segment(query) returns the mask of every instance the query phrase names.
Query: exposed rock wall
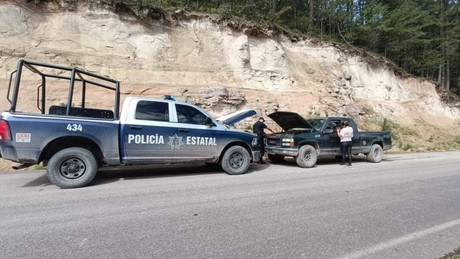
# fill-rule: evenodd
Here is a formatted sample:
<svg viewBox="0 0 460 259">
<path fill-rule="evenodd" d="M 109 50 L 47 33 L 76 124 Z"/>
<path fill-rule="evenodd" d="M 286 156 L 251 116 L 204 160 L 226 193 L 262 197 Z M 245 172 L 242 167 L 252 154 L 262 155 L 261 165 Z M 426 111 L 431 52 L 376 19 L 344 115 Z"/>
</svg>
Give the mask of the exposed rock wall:
<svg viewBox="0 0 460 259">
<path fill-rule="evenodd" d="M 122 81 L 123 94 L 159 96 L 172 93 L 201 105 L 216 116 L 240 108 L 252 107 L 258 109 L 262 115 L 277 110 L 292 110 L 307 116 L 342 115 L 353 116 L 360 124 L 361 128 L 375 129 L 386 118 L 410 128 L 414 127 L 414 134 L 425 140 L 417 145 L 424 146 L 437 144 L 426 142 L 437 131 L 442 131 L 445 136 L 439 143 L 453 140 L 460 135 L 459 126 L 460 113 L 458 108 L 446 106 L 441 100 L 433 83 L 416 78 L 398 76 L 387 65 L 370 63 L 361 56 L 344 51 L 329 43 L 318 44 L 308 39 L 293 41 L 281 34 L 266 32 L 262 38 L 242 29 L 236 30 L 222 22 L 205 15 L 190 19 L 177 19 L 168 23 L 154 21 L 141 23 L 133 16 L 117 13 L 97 5 L 78 5 L 76 0 L 69 12 L 52 3 L 38 5 L 27 1 L 1 1 L 0 6 L 0 95 L 5 96 L 5 85 L 19 58 L 79 67 Z M 0 101 L 1 110 L 8 108 L 6 102 Z M 422 129 L 413 126 L 424 124 Z"/>
</svg>

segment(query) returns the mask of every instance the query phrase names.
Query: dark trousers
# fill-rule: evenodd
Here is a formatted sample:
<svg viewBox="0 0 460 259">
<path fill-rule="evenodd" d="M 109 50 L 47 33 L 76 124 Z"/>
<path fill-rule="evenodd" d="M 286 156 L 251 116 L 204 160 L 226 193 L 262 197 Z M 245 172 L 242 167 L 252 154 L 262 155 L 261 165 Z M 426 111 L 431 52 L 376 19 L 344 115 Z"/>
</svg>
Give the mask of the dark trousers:
<svg viewBox="0 0 460 259">
<path fill-rule="evenodd" d="M 259 135 L 257 136 L 258 140 L 258 143 L 260 143 L 260 159 L 261 161 L 265 153 L 265 152 L 264 136 L 263 135 Z"/>
<path fill-rule="evenodd" d="M 352 161 L 352 141 L 348 141 L 344 142 L 341 142 L 341 147 L 342 163 L 344 164 L 346 160 L 346 157 L 348 157 L 348 164 L 351 165 Z"/>
</svg>

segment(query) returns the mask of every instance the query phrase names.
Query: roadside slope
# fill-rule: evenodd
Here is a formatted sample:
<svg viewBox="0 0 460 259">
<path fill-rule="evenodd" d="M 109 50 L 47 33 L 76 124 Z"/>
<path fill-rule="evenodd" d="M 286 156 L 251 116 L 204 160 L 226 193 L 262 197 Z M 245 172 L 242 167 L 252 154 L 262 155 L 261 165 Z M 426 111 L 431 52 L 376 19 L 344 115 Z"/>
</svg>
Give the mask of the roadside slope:
<svg viewBox="0 0 460 259">
<path fill-rule="evenodd" d="M 460 148 L 460 112 L 458 108 L 448 106 L 442 102 L 432 82 L 397 74 L 387 62 L 359 54 L 330 43 L 321 43 L 309 38 L 293 40 L 285 35 L 264 29 L 256 29 L 248 25 L 235 25 L 233 21 L 227 21 L 207 15 L 192 15 L 181 12 L 173 13 L 165 20 L 150 19 L 141 23 L 132 14 L 116 12 L 103 6 L 73 3 L 71 8 L 48 3 L 36 5 L 27 1 L 2 1 L 0 5 L 0 36 L 0 96 L 6 96 L 5 85 L 19 58 L 76 66 L 120 80 L 122 84 L 123 95 L 144 95 L 160 97 L 165 94 L 175 94 L 181 99 L 187 99 L 202 106 L 216 116 L 236 109 L 249 107 L 258 109 L 261 116 L 276 110 L 292 110 L 306 116 L 345 115 L 354 117 L 361 129 L 380 130 L 386 120 L 395 137 L 395 150 L 417 151 L 455 149 Z M 100 102 L 111 101 L 111 97 L 101 96 Z M 8 107 L 6 102 L 1 102 L 0 107 L 3 111 Z M 250 121 L 240 127 L 250 127 Z"/>
</svg>

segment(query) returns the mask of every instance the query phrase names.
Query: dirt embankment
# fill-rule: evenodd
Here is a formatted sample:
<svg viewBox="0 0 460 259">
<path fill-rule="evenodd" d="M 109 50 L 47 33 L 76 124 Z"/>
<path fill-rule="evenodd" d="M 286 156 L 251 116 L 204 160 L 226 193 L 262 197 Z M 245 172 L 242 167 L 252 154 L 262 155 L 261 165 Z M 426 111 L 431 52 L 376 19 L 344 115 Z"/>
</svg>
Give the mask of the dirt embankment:
<svg viewBox="0 0 460 259">
<path fill-rule="evenodd" d="M 434 83 L 405 75 L 391 63 L 380 57 L 332 43 L 321 42 L 304 36 L 288 35 L 275 28 L 260 28 L 244 21 L 228 20 L 201 14 L 190 14 L 180 11 L 158 15 L 157 11 L 129 10 L 101 5 L 96 1 L 57 1 L 24 1 L 0 1 L 0 96 L 5 97 L 7 81 L 19 58 L 79 67 L 90 71 L 109 76 L 122 82 L 123 95 L 144 95 L 160 97 L 165 94 L 175 94 L 180 99 L 196 102 L 216 116 L 242 108 L 256 108 L 262 116 L 276 110 L 291 110 L 308 117 L 332 115 L 351 116 L 358 122 L 361 129 L 380 130 L 384 125 L 393 132 L 396 151 L 414 151 L 460 149 L 460 112 L 453 101 L 449 107 L 437 92 Z M 112 96 L 100 96 L 98 102 L 111 102 Z M 8 109 L 8 103 L 2 100 L 0 109 Z M 30 90 L 30 98 L 35 97 L 35 90 Z M 249 127 L 251 120 L 239 127 Z M 55 92 L 54 98 L 56 102 L 60 92 Z"/>
</svg>

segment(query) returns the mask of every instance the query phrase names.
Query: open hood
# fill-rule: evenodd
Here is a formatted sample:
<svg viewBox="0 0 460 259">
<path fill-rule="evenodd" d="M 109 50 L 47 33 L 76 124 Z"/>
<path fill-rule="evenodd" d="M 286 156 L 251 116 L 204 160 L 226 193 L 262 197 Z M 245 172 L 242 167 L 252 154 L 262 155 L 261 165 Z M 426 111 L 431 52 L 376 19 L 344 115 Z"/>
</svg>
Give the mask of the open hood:
<svg viewBox="0 0 460 259">
<path fill-rule="evenodd" d="M 218 121 L 223 124 L 230 126 L 231 126 L 238 122 L 254 115 L 257 113 L 255 110 L 246 109 L 244 110 L 237 111 L 227 115 L 222 116 L 216 119 Z"/>
<path fill-rule="evenodd" d="M 303 117 L 296 113 L 292 112 L 277 111 L 268 115 L 268 117 L 272 119 L 274 121 L 285 131 L 287 131 L 294 128 L 302 128 L 313 129 L 312 125 L 306 121 Z"/>
</svg>

